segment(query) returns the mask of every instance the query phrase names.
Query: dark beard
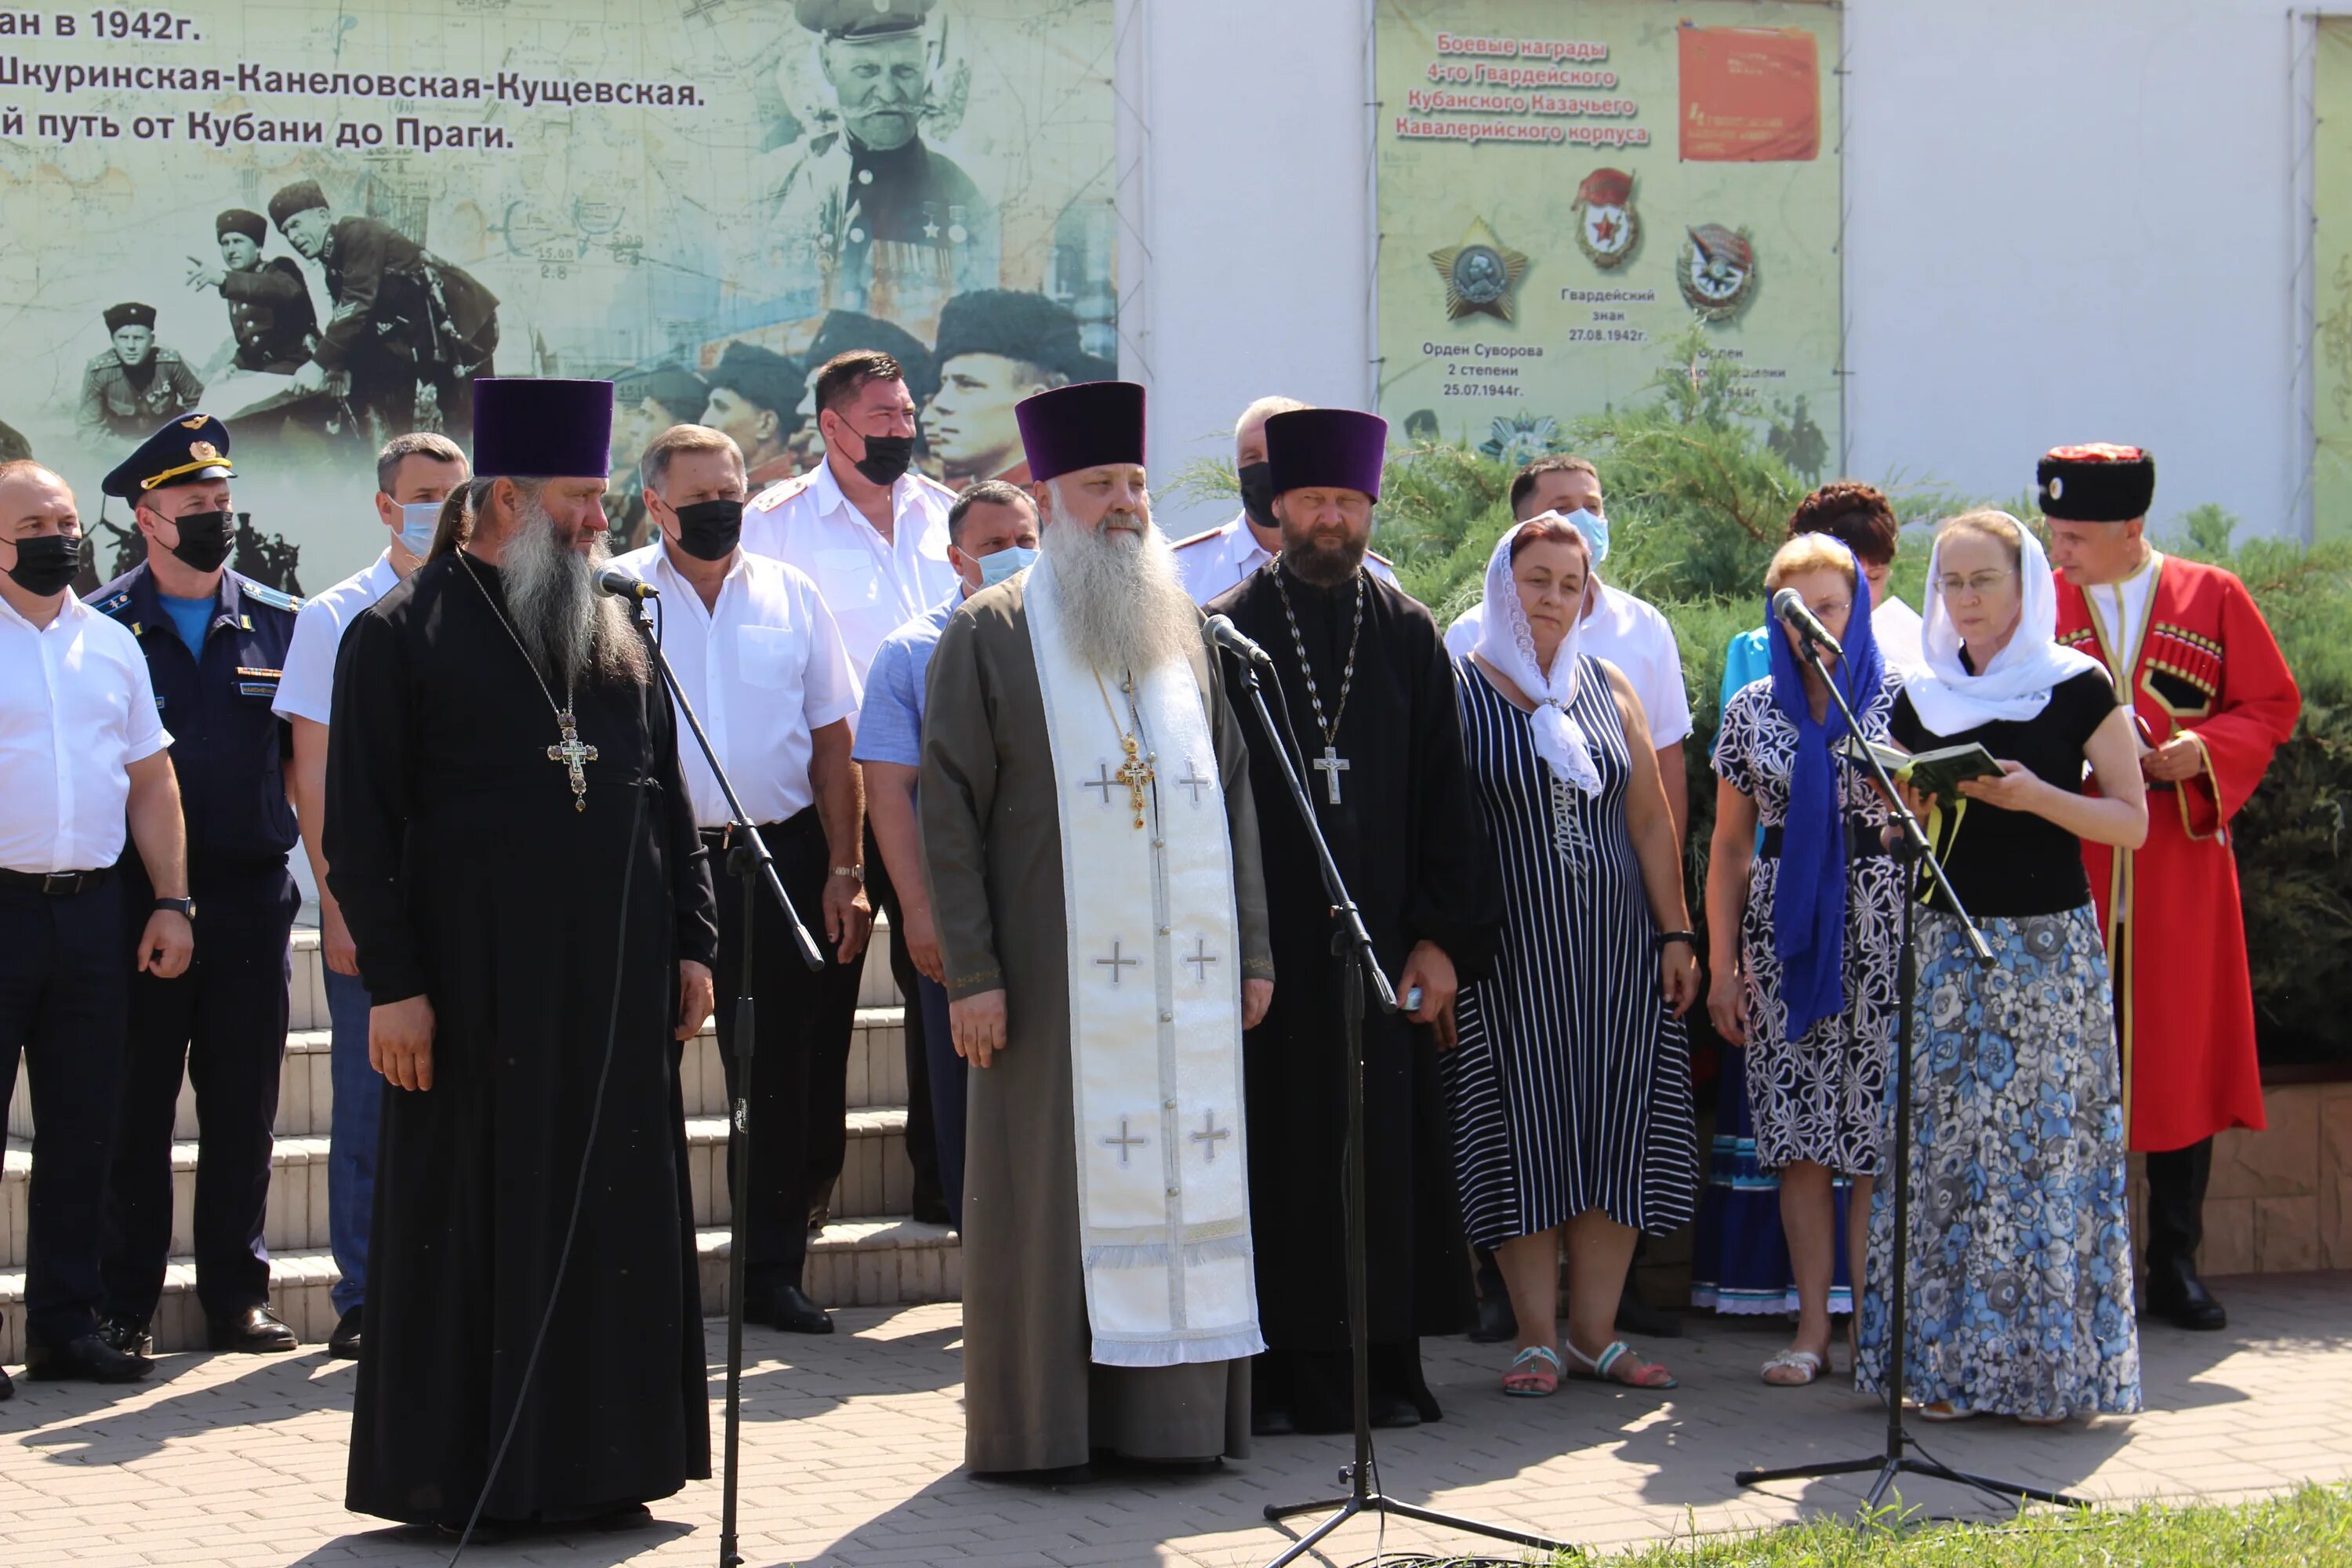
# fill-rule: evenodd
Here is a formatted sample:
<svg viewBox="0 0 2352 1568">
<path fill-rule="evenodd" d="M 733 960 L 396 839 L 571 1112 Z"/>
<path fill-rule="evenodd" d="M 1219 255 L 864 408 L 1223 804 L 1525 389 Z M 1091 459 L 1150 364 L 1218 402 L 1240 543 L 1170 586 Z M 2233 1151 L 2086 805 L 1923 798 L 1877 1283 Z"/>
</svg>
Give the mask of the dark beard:
<svg viewBox="0 0 2352 1568">
<path fill-rule="evenodd" d="M 1346 539 L 1335 544 L 1323 544 L 1311 539 L 1295 544 L 1286 540 L 1281 560 L 1298 579 L 1309 585 L 1326 589 L 1337 587 L 1353 578 L 1360 569 L 1369 542 Z"/>
</svg>

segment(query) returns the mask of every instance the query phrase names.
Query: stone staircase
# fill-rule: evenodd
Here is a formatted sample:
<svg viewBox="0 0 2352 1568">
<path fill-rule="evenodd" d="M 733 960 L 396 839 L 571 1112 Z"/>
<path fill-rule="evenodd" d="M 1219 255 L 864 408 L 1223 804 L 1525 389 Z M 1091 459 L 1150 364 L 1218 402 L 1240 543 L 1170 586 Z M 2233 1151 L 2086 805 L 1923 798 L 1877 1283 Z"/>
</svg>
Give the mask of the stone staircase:
<svg viewBox="0 0 2352 1568">
<path fill-rule="evenodd" d="M 835 1216 L 812 1246 L 805 1288 L 823 1306 L 877 1305 L 961 1299 L 960 1253 L 954 1231 L 909 1219 L 912 1170 L 906 1152 L 907 1089 L 900 1001 L 887 966 L 886 932 L 878 927 L 865 964 L 849 1063 L 845 1164 L 831 1206 Z M 323 1342 L 335 1323 L 329 1290 L 340 1277 L 329 1247 L 328 1171 L 331 1096 L 329 1021 L 317 931 L 304 927 L 294 934 L 290 1026 L 283 1061 L 265 1242 L 271 1253 L 272 1304 L 309 1346 Z M 725 1311 L 730 1212 L 726 1154 L 728 1115 L 723 1071 L 715 1033 L 708 1024 L 683 1056 L 682 1083 L 704 1310 L 714 1315 Z M 0 1171 L 0 1363 L 21 1363 L 31 1123 L 27 1087 L 20 1071 L 16 1099 L 8 1108 L 5 1171 Z M 194 1296 L 190 1238 L 197 1151 L 193 1090 L 184 1083 L 174 1128 L 173 1254 L 153 1328 L 159 1352 L 202 1347 L 204 1324 Z"/>
</svg>

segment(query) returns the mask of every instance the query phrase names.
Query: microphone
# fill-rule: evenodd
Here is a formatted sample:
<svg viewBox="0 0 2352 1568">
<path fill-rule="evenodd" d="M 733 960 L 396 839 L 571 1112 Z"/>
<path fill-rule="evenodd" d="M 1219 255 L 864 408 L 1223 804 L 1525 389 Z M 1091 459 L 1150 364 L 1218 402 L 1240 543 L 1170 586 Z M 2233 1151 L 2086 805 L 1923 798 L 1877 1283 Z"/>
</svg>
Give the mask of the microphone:
<svg viewBox="0 0 2352 1568">
<path fill-rule="evenodd" d="M 1784 587 L 1776 593 L 1772 601 L 1773 617 L 1795 628 L 1806 641 L 1834 657 L 1843 658 L 1842 647 L 1804 603 L 1795 588 Z"/>
<path fill-rule="evenodd" d="M 1208 617 L 1202 625 L 1202 636 L 1206 642 L 1245 661 L 1271 668 L 1273 661 L 1262 646 L 1240 631 L 1228 616 L 1215 615 Z"/>
<path fill-rule="evenodd" d="M 639 601 L 659 597 L 659 591 L 652 585 L 618 568 L 606 566 L 594 576 L 594 587 L 602 594 Z"/>
</svg>

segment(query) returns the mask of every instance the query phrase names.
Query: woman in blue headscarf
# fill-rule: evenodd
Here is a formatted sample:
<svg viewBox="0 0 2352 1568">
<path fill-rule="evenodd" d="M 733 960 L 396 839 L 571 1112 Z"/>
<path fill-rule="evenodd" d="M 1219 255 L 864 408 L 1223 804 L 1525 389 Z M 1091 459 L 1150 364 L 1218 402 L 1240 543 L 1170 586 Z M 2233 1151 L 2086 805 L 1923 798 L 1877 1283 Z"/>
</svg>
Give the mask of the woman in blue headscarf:
<svg viewBox="0 0 2352 1568">
<path fill-rule="evenodd" d="M 1831 1340 L 1830 1300 L 1836 1262 L 1835 1179 L 1853 1182 L 1847 1242 L 1853 1278 L 1861 1279 L 1871 1178 L 1879 1159 L 1885 1085 L 1894 1031 L 1901 889 L 1898 867 L 1880 842 L 1888 812 L 1863 770 L 1836 754 L 1849 730 L 1827 686 L 1799 653 L 1793 632 L 1775 626 L 1769 638 L 1769 675 L 1748 683 L 1725 704 L 1713 761 L 1719 786 L 1706 892 L 1711 952 L 1710 1015 L 1724 1038 L 1743 1047 L 1759 1165 L 1780 1177 L 1780 1206 L 1801 1309 L 1794 1341 L 1762 1370 L 1768 1384 L 1806 1385 L 1826 1367 Z M 1793 588 L 1844 649 L 1827 670 L 1871 740 L 1883 742 L 1897 690 L 1872 636 L 1868 585 L 1855 556 L 1832 535 L 1794 537 L 1775 554 L 1766 575 L 1767 595 Z"/>
</svg>

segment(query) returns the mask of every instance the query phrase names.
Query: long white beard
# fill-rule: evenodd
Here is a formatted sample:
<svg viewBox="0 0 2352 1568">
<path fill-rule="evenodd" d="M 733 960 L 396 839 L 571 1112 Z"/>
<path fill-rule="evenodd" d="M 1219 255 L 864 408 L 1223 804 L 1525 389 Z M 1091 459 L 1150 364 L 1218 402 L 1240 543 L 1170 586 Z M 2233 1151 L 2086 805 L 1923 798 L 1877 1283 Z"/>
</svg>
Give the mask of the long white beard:
<svg viewBox="0 0 2352 1568">
<path fill-rule="evenodd" d="M 1092 529 L 1064 515 L 1057 502 L 1048 502 L 1041 550 L 1052 566 L 1063 634 L 1073 654 L 1099 670 L 1148 670 L 1187 657 L 1199 640 L 1200 616 L 1186 591 L 1169 541 L 1145 520 L 1139 533 Z"/>
<path fill-rule="evenodd" d="M 609 550 L 601 537 L 584 558 L 559 541 L 554 521 L 535 494 L 521 497 L 513 527 L 502 551 L 500 569 L 509 620 L 534 663 L 569 688 L 593 670 L 601 676 L 645 679 L 646 658 L 621 600 L 596 594 L 593 575 L 609 558 Z"/>
</svg>

